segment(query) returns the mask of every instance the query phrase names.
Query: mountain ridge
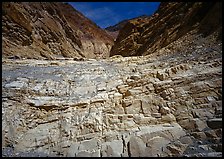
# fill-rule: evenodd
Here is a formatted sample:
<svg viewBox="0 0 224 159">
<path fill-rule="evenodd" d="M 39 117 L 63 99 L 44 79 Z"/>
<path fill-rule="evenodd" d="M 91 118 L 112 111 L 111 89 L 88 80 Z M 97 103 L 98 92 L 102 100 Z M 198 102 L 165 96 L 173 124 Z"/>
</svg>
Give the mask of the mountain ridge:
<svg viewBox="0 0 224 159">
<path fill-rule="evenodd" d="M 3 11 L 2 23 L 3 45 L 3 57 L 11 56 L 15 56 L 27 58 L 42 58 L 53 59 L 59 57 L 67 57 L 90 58 L 105 58 L 109 56 L 109 51 L 113 43 L 113 38 L 102 29 L 75 9 L 70 5 L 66 3 L 56 2 L 51 3 L 43 2 L 37 2 L 33 3 L 27 2 L 4 2 L 2 7 Z"/>
<path fill-rule="evenodd" d="M 219 35 L 218 34 L 219 40 L 221 37 L 222 9 L 219 2 L 177 2 L 174 3 L 162 2 L 159 7 L 155 14 L 147 18 L 143 19 L 130 20 L 120 31 L 118 36 L 110 52 L 110 56 L 116 55 L 129 56 L 135 56 L 152 54 L 154 52 L 164 47 L 178 39 L 193 30 L 197 30 L 196 34 L 202 34 L 206 36 L 211 34 L 216 31 Z M 216 16 L 216 18 L 212 18 L 211 14 Z"/>
</svg>

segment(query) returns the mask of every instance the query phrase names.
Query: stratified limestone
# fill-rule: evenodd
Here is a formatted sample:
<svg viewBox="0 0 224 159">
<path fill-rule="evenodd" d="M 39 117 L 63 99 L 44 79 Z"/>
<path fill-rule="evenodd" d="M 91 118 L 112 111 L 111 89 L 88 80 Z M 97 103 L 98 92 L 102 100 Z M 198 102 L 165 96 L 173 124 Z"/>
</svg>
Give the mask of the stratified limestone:
<svg viewBox="0 0 224 159">
<path fill-rule="evenodd" d="M 15 60 L 3 59 L 2 85 L 3 143 L 4 152 L 9 146 L 14 147 L 14 152 L 19 154 L 32 151 L 47 154 L 51 156 L 64 156 L 75 157 L 84 156 L 93 157 L 148 156 L 199 156 L 199 151 L 209 156 L 221 155 L 213 151 L 220 151 L 222 132 L 220 116 L 222 116 L 221 110 L 222 88 L 221 81 L 222 77 L 221 68 L 222 61 L 221 56 L 221 49 L 215 52 L 204 53 L 207 48 L 199 48 L 196 53 L 182 54 L 170 53 L 165 56 L 166 50 L 163 50 L 164 55 L 147 57 L 118 57 L 105 60 L 88 60 L 84 61 L 64 60 L 47 61 L 43 60 Z M 161 80 L 156 72 L 166 72 L 168 69 L 167 77 Z M 194 60 L 186 61 L 193 56 Z M 204 62 L 200 61 L 205 58 Z"/>
</svg>

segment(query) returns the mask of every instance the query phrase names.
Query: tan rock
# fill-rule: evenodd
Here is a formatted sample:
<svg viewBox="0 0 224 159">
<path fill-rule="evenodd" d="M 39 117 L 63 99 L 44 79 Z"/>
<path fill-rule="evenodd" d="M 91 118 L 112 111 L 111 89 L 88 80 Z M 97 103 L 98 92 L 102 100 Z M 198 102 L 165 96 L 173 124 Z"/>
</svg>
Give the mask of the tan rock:
<svg viewBox="0 0 224 159">
<path fill-rule="evenodd" d="M 137 88 L 137 87 L 133 89 L 128 89 L 126 93 L 124 94 L 127 96 L 133 96 L 138 95 L 142 93 L 142 88 Z"/>
<path fill-rule="evenodd" d="M 160 109 L 160 113 L 163 115 L 165 115 L 170 114 L 170 108 L 168 107 L 161 107 Z"/>
<path fill-rule="evenodd" d="M 169 123 L 176 122 L 176 119 L 174 115 L 172 114 L 165 114 L 167 115 L 162 115 L 161 120 L 163 122 L 168 122 Z"/>
<path fill-rule="evenodd" d="M 208 126 L 207 125 L 204 121 L 203 121 L 197 118 L 195 119 L 190 119 L 182 120 L 178 122 L 184 129 L 192 131 L 198 130 L 196 131 L 201 131 Z"/>
<path fill-rule="evenodd" d="M 122 94 L 125 94 L 130 87 L 127 85 L 119 85 L 118 87 L 117 85 L 118 92 Z"/>
<path fill-rule="evenodd" d="M 134 100 L 130 106 L 126 107 L 125 108 L 126 113 L 129 114 L 139 114 L 137 113 L 141 112 L 141 100 L 137 99 L 135 100 Z"/>
<path fill-rule="evenodd" d="M 138 137 L 132 136 L 129 141 L 128 145 L 129 149 L 130 157 L 143 157 L 145 153 L 146 144 Z"/>
<path fill-rule="evenodd" d="M 137 74 L 130 76 L 130 79 L 137 80 L 141 79 L 141 76 Z"/>
<path fill-rule="evenodd" d="M 209 138 L 217 138 L 217 134 L 216 134 L 215 130 L 207 130 L 206 132 L 205 130 L 205 135 Z"/>
<path fill-rule="evenodd" d="M 178 147 L 174 145 L 168 145 L 167 147 L 168 151 L 169 149 L 171 153 L 176 155 L 180 155 L 181 153 L 181 149 Z"/>
</svg>

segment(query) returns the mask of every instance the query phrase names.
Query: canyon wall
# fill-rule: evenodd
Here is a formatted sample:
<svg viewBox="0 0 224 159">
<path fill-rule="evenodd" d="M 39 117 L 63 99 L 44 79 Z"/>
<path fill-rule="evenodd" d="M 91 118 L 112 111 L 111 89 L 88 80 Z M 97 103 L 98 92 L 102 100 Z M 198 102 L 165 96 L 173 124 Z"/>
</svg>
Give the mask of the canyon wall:
<svg viewBox="0 0 224 159">
<path fill-rule="evenodd" d="M 4 2 L 2 8 L 2 39 L 3 57 L 29 58 L 36 59 L 44 58 L 51 59 L 64 57 L 79 58 L 105 58 L 109 56 L 109 52 L 113 43 L 113 38 L 82 14 L 76 10 L 69 4 L 57 2 L 58 3 L 36 2 L 32 3 L 28 2 Z"/>
<path fill-rule="evenodd" d="M 159 7 L 158 11 L 150 17 L 146 18 L 140 18 L 128 21 L 128 23 L 121 29 L 113 47 L 110 53 L 110 56 L 117 55 L 127 56 L 131 56 L 146 55 L 151 54 L 155 51 L 160 49 L 175 41 L 181 37 L 185 36 L 191 31 L 195 30 L 194 34 L 202 34 L 203 36 L 207 36 L 215 32 L 218 32 L 218 39 L 221 40 L 222 20 L 222 6 L 220 2 L 178 2 L 176 3 L 172 2 L 168 3 L 163 1 Z M 181 51 L 174 48 L 173 47 L 172 51 Z M 183 48 L 183 50 L 187 48 Z"/>
</svg>

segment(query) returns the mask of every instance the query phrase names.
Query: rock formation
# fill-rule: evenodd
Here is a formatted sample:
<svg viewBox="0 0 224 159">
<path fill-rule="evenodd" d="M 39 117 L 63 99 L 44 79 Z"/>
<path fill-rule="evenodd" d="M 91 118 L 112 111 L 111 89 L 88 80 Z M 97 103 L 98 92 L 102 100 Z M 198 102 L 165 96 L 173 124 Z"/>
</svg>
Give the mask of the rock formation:
<svg viewBox="0 0 224 159">
<path fill-rule="evenodd" d="M 207 36 L 214 32 L 218 32 L 219 36 L 216 38 L 221 39 L 222 17 L 222 8 L 221 2 L 185 2 L 169 3 L 165 2 L 160 5 L 158 10 L 155 14 L 150 17 L 146 18 L 140 18 L 128 21 L 128 22 L 119 33 L 118 37 L 115 43 L 112 48 L 110 55 L 134 56 L 139 55 L 147 55 L 152 53 L 157 50 L 162 48 L 173 42 L 181 37 L 185 36 L 191 31 L 195 30 L 194 34 L 202 34 L 203 36 Z M 181 51 L 176 49 L 170 51 Z M 185 47 L 180 50 L 185 50 L 187 46 Z"/>
<path fill-rule="evenodd" d="M 9 57 L 26 58 L 33 58 L 37 59 L 42 58 L 52 59 L 64 57 L 89 58 L 105 58 L 109 56 L 109 52 L 113 43 L 113 38 L 106 33 L 103 29 L 99 28 L 96 24 L 89 20 L 67 3 L 60 3 L 36 2 L 32 3 L 26 2 L 4 2 L 2 8 L 2 24 L 3 56 Z"/>
<path fill-rule="evenodd" d="M 194 52 L 168 53 L 166 49 L 160 50 L 153 55 L 142 57 L 123 57 L 115 56 L 105 60 L 89 60 L 85 61 L 61 60 L 48 61 L 44 60 L 16 60 L 4 59 L 2 77 L 2 109 L 3 119 L 2 123 L 3 135 L 3 157 L 10 153 L 19 156 L 120 156 L 222 156 L 222 73 L 221 69 L 222 63 L 222 44 L 207 45 L 208 39 L 202 37 L 200 45 L 192 45 Z M 172 45 L 177 45 L 186 39 L 180 39 Z M 210 41 L 217 38 L 211 37 Z"/>
<path fill-rule="evenodd" d="M 127 24 L 129 20 L 134 20 L 140 18 L 144 18 L 148 17 L 145 15 L 144 15 L 134 18 L 126 20 L 124 20 L 112 26 L 110 26 L 106 28 L 105 29 L 109 35 L 111 35 L 114 39 L 115 41 L 117 37 L 119 33 L 119 32 L 125 25 L 126 24 Z"/>
<path fill-rule="evenodd" d="M 219 30 L 212 33 L 198 34 L 198 30 L 193 29 L 166 46 L 146 56 L 126 57 L 116 55 L 106 59 L 88 59 L 81 61 L 57 59 L 57 60 L 14 59 L 2 58 L 2 85 L 2 156 L 25 156 L 34 157 L 38 156 L 95 157 L 202 157 L 222 157 L 222 42 L 220 38 Z M 214 25 L 204 20 L 200 28 L 205 31 L 202 25 Z M 167 3 L 160 6 L 166 10 L 172 4 Z M 212 15 L 207 14 L 207 18 Z"/>
</svg>

